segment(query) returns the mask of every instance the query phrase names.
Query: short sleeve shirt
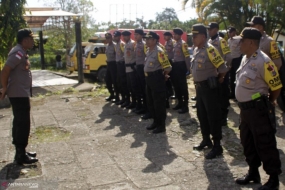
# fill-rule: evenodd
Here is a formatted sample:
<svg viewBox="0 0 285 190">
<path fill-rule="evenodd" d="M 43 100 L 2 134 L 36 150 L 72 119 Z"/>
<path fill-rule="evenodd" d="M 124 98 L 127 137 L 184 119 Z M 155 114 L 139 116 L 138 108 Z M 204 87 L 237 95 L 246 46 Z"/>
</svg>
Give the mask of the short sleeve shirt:
<svg viewBox="0 0 285 190">
<path fill-rule="evenodd" d="M 124 53 L 125 43 L 123 41 L 119 41 L 119 42 L 115 44 L 116 58 L 116 62 L 124 61 Z"/>
<path fill-rule="evenodd" d="M 281 88 L 282 86 L 278 71 L 276 66 L 268 56 L 263 52 L 259 49 L 248 59 L 245 55 L 243 58 L 240 66 L 237 71 L 236 82 L 236 87 L 235 91 L 236 97 L 239 102 L 244 102 L 251 101 L 254 95 L 258 93 L 261 95 L 267 95 L 269 89 L 273 91 Z"/>
<path fill-rule="evenodd" d="M 147 49 L 146 45 L 144 41 L 140 41 L 142 42 L 137 42 L 135 46 L 135 51 L 136 59 L 135 63 L 136 61 L 136 65 L 143 65 L 145 60 L 146 54 L 146 49 Z"/>
<path fill-rule="evenodd" d="M 174 58 L 174 54 L 173 50 L 174 46 L 174 40 L 171 39 L 165 42 L 166 55 L 167 54 L 169 59 L 173 59 Z"/>
<path fill-rule="evenodd" d="M 32 78 L 30 68 L 30 63 L 28 59 L 28 57 L 25 50 L 18 44 L 9 52 L 7 60 L 5 64 L 11 68 L 11 70 L 8 81 L 7 92 L 7 96 L 10 97 L 30 97 L 30 90 L 32 86 Z"/>
<path fill-rule="evenodd" d="M 135 42 L 132 40 L 131 40 L 125 44 L 125 48 L 124 53 L 125 62 L 126 64 L 135 63 L 135 52 L 134 50 L 135 46 Z"/>
<path fill-rule="evenodd" d="M 116 57 L 115 44 L 112 42 L 111 44 L 107 44 L 105 54 L 106 52 L 107 62 L 116 61 Z"/>
<path fill-rule="evenodd" d="M 240 57 L 242 53 L 241 54 L 240 47 L 240 41 L 239 39 L 229 38 L 228 41 L 229 46 L 231 53 L 231 55 L 233 59 L 236 58 Z"/>
<path fill-rule="evenodd" d="M 213 45 L 219 52 L 220 54 L 226 62 L 228 64 L 230 64 L 232 60 L 231 52 L 227 42 L 226 41 L 226 40 L 219 36 L 216 36 L 218 37 L 214 39 L 215 40 L 209 39 L 209 43 Z"/>
</svg>

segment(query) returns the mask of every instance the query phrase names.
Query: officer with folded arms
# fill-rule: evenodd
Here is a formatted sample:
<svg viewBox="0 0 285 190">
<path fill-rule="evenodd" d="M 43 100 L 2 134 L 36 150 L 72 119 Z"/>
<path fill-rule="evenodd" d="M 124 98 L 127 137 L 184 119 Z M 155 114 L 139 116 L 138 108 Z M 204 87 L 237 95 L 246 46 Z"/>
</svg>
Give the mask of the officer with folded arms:
<svg viewBox="0 0 285 190">
<path fill-rule="evenodd" d="M 279 76 L 277 68 L 271 59 L 263 52 L 259 48 L 262 35 L 258 29 L 247 27 L 242 32 L 238 38 L 241 39 L 240 49 L 244 56 L 241 62 L 241 65 L 237 71 L 235 92 L 239 107 L 240 107 L 240 138 L 246 160 L 249 166 L 249 171 L 245 176 L 236 180 L 236 184 L 245 185 L 251 182 L 258 183 L 261 181 L 258 169 L 262 164 L 265 171 L 270 176 L 268 182 L 257 189 L 262 190 L 274 190 L 279 188 L 279 181 L 278 176 L 281 172 L 281 164 L 275 136 L 276 128 L 276 121 L 274 107 L 276 98 L 279 96 L 282 85 Z"/>
<path fill-rule="evenodd" d="M 147 46 L 149 47 L 146 56 L 144 70 L 146 79 L 146 83 L 147 87 L 146 86 L 147 100 L 148 108 L 153 118 L 153 123 L 147 127 L 147 130 L 153 130 L 153 133 L 161 133 L 166 131 L 165 125 L 166 115 L 166 104 L 165 106 L 166 91 L 165 80 L 169 77 L 168 74 L 171 70 L 171 66 L 167 57 L 164 51 L 157 45 L 158 35 L 154 32 L 150 31 L 145 35 L 146 41 Z"/>
<path fill-rule="evenodd" d="M 206 159 L 210 159 L 215 158 L 223 153 L 223 150 L 221 146 L 220 142 L 222 138 L 222 128 L 221 124 L 222 114 L 220 99 L 221 84 L 227 71 L 227 68 L 225 64 L 223 59 L 216 48 L 207 42 L 207 28 L 202 24 L 195 24 L 192 29 L 193 41 L 195 48 L 194 50 L 191 68 L 194 82 L 196 88 L 197 108 L 197 114 L 200 124 L 203 139 L 199 146 L 194 146 L 194 149 L 200 151 L 204 149 L 205 147 L 212 148 L 210 152 L 205 156 Z M 209 136 L 212 135 L 214 146 Z"/>
</svg>

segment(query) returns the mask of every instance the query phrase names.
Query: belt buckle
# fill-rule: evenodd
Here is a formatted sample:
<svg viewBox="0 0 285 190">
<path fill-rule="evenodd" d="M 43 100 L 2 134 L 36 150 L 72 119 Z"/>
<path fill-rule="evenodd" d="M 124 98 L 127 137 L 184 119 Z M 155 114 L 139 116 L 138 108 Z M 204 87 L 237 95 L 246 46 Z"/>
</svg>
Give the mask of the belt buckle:
<svg viewBox="0 0 285 190">
<path fill-rule="evenodd" d="M 148 75 L 149 74 L 145 72 L 144 74 L 147 78 Z"/>
</svg>

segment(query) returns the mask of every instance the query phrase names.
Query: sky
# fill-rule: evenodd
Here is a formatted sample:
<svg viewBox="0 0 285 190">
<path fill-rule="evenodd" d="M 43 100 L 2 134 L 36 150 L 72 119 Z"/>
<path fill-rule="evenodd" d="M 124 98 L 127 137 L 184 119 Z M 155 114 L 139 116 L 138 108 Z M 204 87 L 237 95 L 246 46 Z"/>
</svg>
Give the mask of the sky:
<svg viewBox="0 0 285 190">
<path fill-rule="evenodd" d="M 197 15 L 194 9 L 190 7 L 190 3 L 186 4 L 186 10 L 182 10 L 181 0 L 162 0 L 164 1 L 156 0 L 91 0 L 93 4 L 96 9 L 91 15 L 95 18 L 96 22 L 106 22 L 110 21 L 113 23 L 122 21 L 124 18 L 128 20 L 134 20 L 143 16 L 144 20 L 150 20 L 150 19 L 154 20 L 157 12 L 162 12 L 164 8 L 174 8 L 180 21 L 184 21 L 188 20 L 192 18 L 197 18 Z M 27 0 L 27 7 L 41 7 L 45 5 L 44 0 Z"/>
</svg>

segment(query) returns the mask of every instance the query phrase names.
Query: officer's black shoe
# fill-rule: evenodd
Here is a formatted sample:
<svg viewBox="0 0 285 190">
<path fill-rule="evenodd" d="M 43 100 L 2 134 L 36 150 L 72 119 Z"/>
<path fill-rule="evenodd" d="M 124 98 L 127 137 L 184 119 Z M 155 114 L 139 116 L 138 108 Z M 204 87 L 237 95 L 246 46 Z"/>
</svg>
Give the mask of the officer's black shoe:
<svg viewBox="0 0 285 190">
<path fill-rule="evenodd" d="M 256 183 L 260 183 L 261 181 L 259 172 L 257 168 L 253 171 L 250 171 L 249 169 L 249 171 L 244 177 L 236 179 L 236 183 L 240 185 L 245 185 L 250 183 L 251 182 Z"/>
<path fill-rule="evenodd" d="M 31 164 L 39 161 L 38 160 L 37 158 L 28 156 L 28 154 L 26 153 L 24 148 L 16 148 L 16 153 L 15 160 L 14 162 L 19 165 L 26 164 Z"/>
<path fill-rule="evenodd" d="M 210 152 L 204 157 L 207 159 L 212 159 L 217 157 L 218 156 L 222 155 L 223 151 L 222 147 L 220 146 L 214 146 Z"/>
<path fill-rule="evenodd" d="M 201 145 L 195 146 L 194 145 L 193 149 L 196 150 L 200 151 L 204 149 L 205 147 L 210 148 L 214 147 L 213 146 L 212 142 L 209 138 L 208 140 L 201 140 L 203 141 L 199 144 Z"/>
<path fill-rule="evenodd" d="M 126 105 L 126 109 L 132 109 L 136 107 L 136 104 L 132 102 L 132 103 L 127 106 Z"/>
<path fill-rule="evenodd" d="M 145 108 L 141 108 L 139 109 L 138 109 L 134 112 L 137 114 L 144 114 L 146 112 Z"/>
<path fill-rule="evenodd" d="M 117 105 L 121 105 L 126 102 L 125 101 L 125 100 L 121 100 L 115 103 Z"/>
<path fill-rule="evenodd" d="M 158 126 L 154 123 L 153 123 L 149 126 L 145 128 L 148 130 L 153 130 Z"/>
<path fill-rule="evenodd" d="M 157 128 L 153 130 L 152 133 L 155 134 L 166 132 L 166 129 L 164 128 Z"/>
<path fill-rule="evenodd" d="M 197 109 L 197 105 L 195 104 L 194 103 L 191 107 L 195 109 L 196 107 Z"/>
<path fill-rule="evenodd" d="M 130 102 L 129 101 L 125 101 L 121 106 L 121 108 L 123 108 L 130 105 Z"/>
<path fill-rule="evenodd" d="M 180 102 L 173 108 L 171 109 L 176 110 L 178 110 L 182 108 L 183 106 L 184 105 Z"/>
<path fill-rule="evenodd" d="M 269 180 L 265 184 L 258 188 L 258 190 L 278 190 L 279 188 L 279 181 L 278 176 L 270 176 Z"/>
<path fill-rule="evenodd" d="M 174 95 L 169 98 L 173 99 L 176 99 L 176 96 Z"/>
<path fill-rule="evenodd" d="M 104 99 L 107 101 L 112 101 L 112 99 L 116 98 L 113 96 L 115 95 L 111 95 L 108 97 Z"/>
<path fill-rule="evenodd" d="M 188 113 L 189 111 L 189 110 L 188 106 L 184 106 L 177 112 L 180 114 Z"/>
<path fill-rule="evenodd" d="M 191 97 L 192 102 L 193 101 L 196 101 L 197 100 L 196 95 L 195 97 Z"/>
<path fill-rule="evenodd" d="M 116 99 L 112 99 L 112 103 L 113 103 L 117 104 L 115 103 L 120 102 L 120 98 L 118 97 L 114 98 Z"/>
<path fill-rule="evenodd" d="M 36 152 L 26 152 L 27 155 L 31 157 L 35 157 L 34 158 L 38 155 L 37 154 Z"/>
<path fill-rule="evenodd" d="M 152 117 L 151 115 L 148 111 L 147 113 L 141 116 L 141 119 L 145 120 L 153 118 Z"/>
</svg>

